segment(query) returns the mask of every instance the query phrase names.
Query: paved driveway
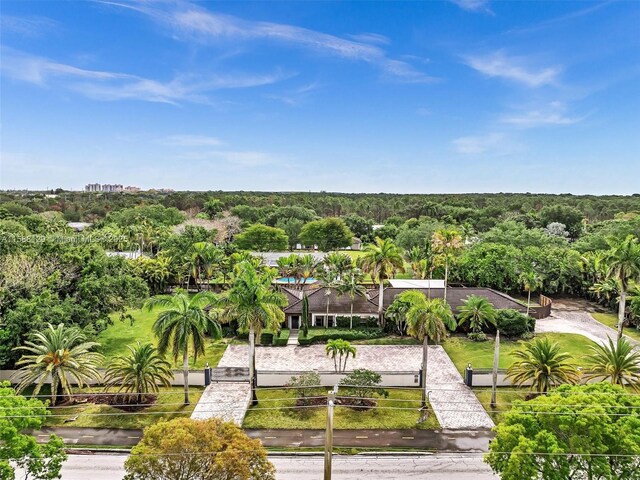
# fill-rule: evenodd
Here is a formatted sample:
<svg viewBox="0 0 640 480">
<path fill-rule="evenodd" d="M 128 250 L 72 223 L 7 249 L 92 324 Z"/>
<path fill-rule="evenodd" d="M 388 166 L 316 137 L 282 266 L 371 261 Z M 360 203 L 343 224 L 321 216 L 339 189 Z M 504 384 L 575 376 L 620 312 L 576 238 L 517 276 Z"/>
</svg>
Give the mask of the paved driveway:
<svg viewBox="0 0 640 480">
<path fill-rule="evenodd" d="M 607 344 L 609 338 L 616 340 L 617 336 L 617 331 L 597 321 L 587 311 L 578 311 L 566 309 L 558 309 L 553 311 L 552 315 L 545 319 L 536 320 L 536 333 L 569 333 L 582 335 L 599 344 Z M 633 345 L 640 346 L 639 342 L 627 336 L 625 336 Z"/>
<path fill-rule="evenodd" d="M 462 378 L 445 351 L 439 346 L 431 346 L 429 350 L 429 359 L 427 375 L 427 384 L 433 409 L 442 427 L 448 429 L 467 429 L 490 428 L 494 425 L 475 395 L 463 382 Z M 334 369 L 333 360 L 327 358 L 323 345 L 310 345 L 312 346 L 256 347 L 256 367 L 258 371 L 303 371 L 320 370 L 330 371 Z M 349 358 L 347 369 L 365 368 L 380 372 L 417 372 L 420 368 L 423 347 L 410 345 L 394 346 L 358 345 L 356 358 Z M 244 367 L 248 361 L 248 345 L 230 345 L 219 363 L 218 367 Z"/>
</svg>

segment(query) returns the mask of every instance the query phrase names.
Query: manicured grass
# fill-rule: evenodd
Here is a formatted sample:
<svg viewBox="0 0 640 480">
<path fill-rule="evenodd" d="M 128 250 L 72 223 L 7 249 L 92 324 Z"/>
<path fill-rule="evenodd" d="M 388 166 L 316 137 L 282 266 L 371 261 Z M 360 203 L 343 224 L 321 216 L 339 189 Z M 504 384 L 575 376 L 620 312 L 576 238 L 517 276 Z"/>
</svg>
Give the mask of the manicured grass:
<svg viewBox="0 0 640 480">
<path fill-rule="evenodd" d="M 402 407 L 402 410 L 391 409 L 387 410 L 375 408 L 368 410 L 357 410 L 344 406 L 337 406 L 335 410 L 334 425 L 336 429 L 401 429 L 405 428 L 438 429 L 439 425 L 435 416 L 432 411 L 425 422 L 417 424 L 420 416 L 418 409 L 420 405 L 420 389 L 389 389 L 389 398 L 378 400 L 378 407 Z M 295 391 L 288 389 L 258 390 L 259 405 L 255 408 L 250 408 L 243 423 L 243 428 L 304 429 L 324 429 L 326 425 L 326 407 L 322 406 L 310 408 L 283 408 L 295 406 Z M 326 395 L 327 388 L 318 390 L 318 395 Z M 279 407 L 275 410 L 258 410 L 265 407 Z"/>
<path fill-rule="evenodd" d="M 107 362 L 115 356 L 128 354 L 127 346 L 135 344 L 136 342 L 157 344 L 157 340 L 152 331 L 152 327 L 161 309 L 156 308 L 150 311 L 144 310 L 130 310 L 129 312 L 134 318 L 133 325 L 129 320 L 121 321 L 116 313 L 112 317 L 114 323 L 98 335 L 97 342 L 101 344 L 99 351 L 105 355 Z M 195 368 L 203 368 L 207 362 L 212 367 L 216 367 L 226 348 L 226 342 L 209 339 L 206 344 L 205 356 L 198 357 L 197 362 L 193 363 L 193 356 L 190 354 L 190 367 Z M 180 358 L 173 366 L 181 368 L 182 363 Z M 173 363 L 172 358 L 166 358 Z"/>
<path fill-rule="evenodd" d="M 528 392 L 526 388 L 521 389 L 521 391 L 514 391 L 513 387 L 506 391 L 498 388 L 496 394 L 496 403 L 495 407 L 491 407 L 490 403 L 491 399 L 491 388 L 473 388 L 473 392 L 496 424 L 502 421 L 504 414 L 511 409 L 511 403 L 516 400 L 524 400 Z"/>
<path fill-rule="evenodd" d="M 591 315 L 594 319 L 603 324 L 616 330 L 618 330 L 616 326 L 618 322 L 617 314 L 611 313 L 591 313 Z M 635 340 L 640 341 L 640 331 L 634 327 L 625 327 L 623 331 L 624 334 Z"/>
<path fill-rule="evenodd" d="M 183 405 L 184 396 L 184 387 L 173 387 L 171 388 L 162 388 L 154 405 L 135 412 L 127 412 L 113 406 L 90 403 L 68 407 L 58 407 L 50 408 L 51 416 L 47 417 L 44 425 L 49 426 L 109 428 L 131 429 L 143 428 L 162 420 L 167 420 L 179 417 L 190 416 L 204 389 L 200 387 L 190 387 L 190 402 L 188 406 Z M 80 390 L 74 390 L 74 393 L 102 392 L 101 388 L 87 388 Z M 76 416 L 76 421 L 64 421 Z"/>
<path fill-rule="evenodd" d="M 486 369 L 493 367 L 494 345 L 493 339 L 483 342 L 475 342 L 461 336 L 456 336 L 448 339 L 441 344 L 462 375 L 469 362 L 473 368 Z M 579 334 L 549 333 L 536 335 L 537 338 L 547 338 L 551 341 L 560 345 L 561 350 L 570 354 L 575 359 L 575 363 L 579 365 L 583 356 L 589 353 L 589 346 L 594 345 L 592 341 Z M 524 340 L 510 341 L 501 339 L 500 347 L 499 368 L 504 369 L 508 368 L 513 361 L 512 352 L 519 349 L 532 340 Z"/>
</svg>

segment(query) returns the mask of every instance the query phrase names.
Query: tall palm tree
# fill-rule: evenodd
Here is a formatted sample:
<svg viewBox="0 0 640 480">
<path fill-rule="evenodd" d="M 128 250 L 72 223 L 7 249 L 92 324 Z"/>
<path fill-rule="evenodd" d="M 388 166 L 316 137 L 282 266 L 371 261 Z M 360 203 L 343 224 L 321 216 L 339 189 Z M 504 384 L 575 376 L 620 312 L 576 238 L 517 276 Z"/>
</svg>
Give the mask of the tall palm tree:
<svg viewBox="0 0 640 480">
<path fill-rule="evenodd" d="M 330 357 L 334 360 L 334 368 L 337 374 L 345 371 L 347 362 L 349 356 L 355 357 L 357 352 L 356 347 L 352 346 L 348 341 L 341 339 L 334 339 L 328 341 L 325 347 L 326 355 Z M 344 364 L 343 361 L 343 356 L 344 358 Z"/>
<path fill-rule="evenodd" d="M 449 270 L 451 261 L 458 250 L 462 249 L 463 243 L 462 237 L 456 230 L 442 229 L 435 232 L 432 237 L 432 248 L 434 252 L 442 257 L 445 265 L 445 280 L 444 297 L 445 303 L 447 298 L 447 291 Z"/>
<path fill-rule="evenodd" d="M 591 354 L 586 356 L 585 358 L 589 366 L 587 373 L 586 379 L 591 379 L 608 380 L 610 383 L 620 385 L 631 385 L 635 390 L 640 390 L 640 351 L 635 351 L 631 343 L 625 337 L 617 339 L 615 344 L 610 338 L 607 345 L 599 345 L 591 346 Z"/>
<path fill-rule="evenodd" d="M 340 252 L 331 252 L 325 256 L 324 263 L 327 269 L 334 271 L 337 277 L 340 278 L 352 269 L 353 269 L 353 261 L 351 257 L 347 254 Z"/>
<path fill-rule="evenodd" d="M 468 322 L 473 333 L 480 333 L 485 326 L 490 325 L 496 326 L 497 318 L 497 312 L 493 305 L 486 298 L 475 295 L 470 295 L 459 308 L 459 312 L 458 317 L 460 326 Z"/>
<path fill-rule="evenodd" d="M 158 385 L 170 387 L 173 376 L 170 363 L 165 360 L 158 352 L 157 348 L 150 343 L 142 344 L 138 342 L 133 346 L 127 346 L 129 353 L 124 356 L 118 356 L 112 360 L 106 370 L 104 379 L 106 388 L 119 386 L 118 392 L 124 392 L 137 403 L 141 403 L 147 393 L 157 393 L 159 390 Z"/>
<path fill-rule="evenodd" d="M 302 288 L 304 288 L 308 279 L 314 277 L 318 270 L 319 266 L 318 262 L 313 255 L 307 254 L 300 257 L 298 265 Z"/>
<path fill-rule="evenodd" d="M 558 344 L 550 342 L 548 338 L 538 338 L 527 344 L 524 349 L 518 350 L 512 353 L 516 360 L 508 369 L 506 378 L 512 379 L 515 385 L 520 386 L 525 383 L 531 381 L 531 390 L 535 390 L 539 393 L 546 393 L 552 387 L 564 383 L 576 384 L 579 379 L 579 374 L 576 368 L 570 361 L 572 357 L 567 352 L 561 352 Z"/>
<path fill-rule="evenodd" d="M 409 289 L 397 295 L 387 309 L 385 313 L 387 317 L 395 322 L 400 335 L 404 335 L 408 312 L 413 305 L 420 302 L 424 299 L 424 295 L 419 290 Z"/>
<path fill-rule="evenodd" d="M 327 326 L 332 326 L 328 324 L 329 319 L 330 301 L 331 297 L 332 289 L 337 287 L 340 282 L 338 274 L 336 271 L 330 268 L 326 269 L 322 270 L 317 275 L 325 290 L 324 294 L 326 299 L 326 318 Z"/>
<path fill-rule="evenodd" d="M 360 296 L 365 297 L 367 292 L 366 287 L 360 283 L 364 280 L 364 275 L 360 269 L 356 268 L 343 275 L 337 286 L 337 290 L 340 295 L 348 294 L 350 298 L 350 329 L 353 328 L 353 305 L 356 296 Z"/>
<path fill-rule="evenodd" d="M 619 285 L 620 289 L 620 295 L 618 311 L 618 338 L 622 338 L 625 317 L 626 299 L 627 292 L 630 282 L 640 280 L 640 246 L 636 237 L 629 235 L 625 240 L 614 246 L 609 252 L 607 256 L 608 271 L 607 272 L 608 277 L 615 278 Z"/>
<path fill-rule="evenodd" d="M 407 322 L 407 333 L 423 343 L 422 376 L 422 406 L 426 408 L 426 385 L 428 361 L 428 347 L 429 339 L 433 340 L 437 343 L 446 336 L 447 328 L 453 331 L 456 327 L 455 319 L 450 307 L 443 299 L 428 299 L 421 293 L 421 297 L 415 298 L 414 303 L 408 311 L 406 316 Z"/>
<path fill-rule="evenodd" d="M 182 354 L 184 383 L 184 403 L 189 405 L 189 346 L 192 346 L 194 363 L 198 356 L 205 354 L 205 334 L 210 331 L 215 338 L 220 338 L 221 331 L 219 323 L 208 315 L 205 308 L 217 302 L 217 296 L 211 292 L 200 292 L 190 297 L 186 291 L 179 291 L 173 295 L 164 295 L 151 298 L 145 302 L 145 307 L 149 312 L 155 307 L 160 307 L 164 310 L 159 312 L 152 328 L 154 334 L 158 340 L 158 352 L 163 355 L 170 349 L 175 363 Z"/>
<path fill-rule="evenodd" d="M 217 304 L 220 309 L 220 317 L 224 322 L 237 321 L 240 329 L 249 332 L 250 356 L 249 368 L 253 405 L 258 402 L 255 390 L 256 381 L 255 364 L 255 338 L 266 328 L 277 332 L 285 318 L 282 308 L 287 305 L 286 297 L 282 294 L 273 290 L 272 283 L 276 275 L 275 270 L 269 270 L 261 275 L 250 262 L 242 262 L 236 266 L 236 273 L 231 288 L 221 296 Z"/>
<path fill-rule="evenodd" d="M 399 248 L 389 239 L 384 239 L 376 238 L 376 243 L 368 245 L 364 248 L 364 253 L 359 259 L 359 266 L 365 272 L 370 274 L 373 280 L 379 283 L 378 315 L 381 328 L 385 325 L 383 308 L 384 304 L 384 281 L 395 276 L 396 272 L 405 272 L 404 262 Z"/>
<path fill-rule="evenodd" d="M 35 383 L 33 395 L 37 395 L 46 381 L 51 377 L 51 404 L 56 405 L 57 397 L 60 389 L 65 395 L 71 395 L 71 379 L 81 388 L 91 380 L 99 380 L 100 376 L 97 367 L 103 359 L 102 355 L 91 350 L 100 344 L 95 342 L 87 342 L 83 333 L 75 327 L 67 328 L 61 323 L 55 328 L 49 323 L 44 331 L 35 333 L 32 340 L 25 342 L 24 346 L 15 347 L 15 350 L 26 352 L 16 364 L 21 367 L 16 374 L 16 378 L 21 379 L 16 391 L 21 392 L 27 387 Z"/>
<path fill-rule="evenodd" d="M 213 275 L 214 270 L 221 257 L 221 252 L 215 245 L 209 242 L 195 242 L 192 246 L 189 252 L 187 263 L 189 270 L 189 277 L 193 277 L 196 283 L 198 290 L 201 290 L 204 280 L 210 279 Z M 189 281 L 187 281 L 187 289 L 188 287 Z"/>
<path fill-rule="evenodd" d="M 530 312 L 531 300 L 531 293 L 537 290 L 542 287 L 542 277 L 536 272 L 532 268 L 520 274 L 519 280 L 524 289 L 527 293 L 527 308 L 526 313 L 528 316 Z"/>
<path fill-rule="evenodd" d="M 405 258 L 411 266 L 413 278 L 420 278 L 421 276 L 420 261 L 424 259 L 424 254 L 422 249 L 418 246 L 414 246 L 409 250 L 405 252 Z"/>
</svg>

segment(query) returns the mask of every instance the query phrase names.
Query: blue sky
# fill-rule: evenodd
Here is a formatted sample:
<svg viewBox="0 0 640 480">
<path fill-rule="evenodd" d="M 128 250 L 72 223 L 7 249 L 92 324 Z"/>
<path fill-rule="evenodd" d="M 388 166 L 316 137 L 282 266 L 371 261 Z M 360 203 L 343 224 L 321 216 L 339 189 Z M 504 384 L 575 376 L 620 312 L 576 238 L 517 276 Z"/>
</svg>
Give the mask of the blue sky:
<svg viewBox="0 0 640 480">
<path fill-rule="evenodd" d="M 265 2 L 35 1 L 8 0 L 2 4 L 0 188 L 79 188 L 90 182 L 198 190 L 254 190 L 430 193 L 445 192 L 551 192 L 630 194 L 640 190 L 640 1 L 497 1 L 471 0 L 408 2 Z"/>
</svg>

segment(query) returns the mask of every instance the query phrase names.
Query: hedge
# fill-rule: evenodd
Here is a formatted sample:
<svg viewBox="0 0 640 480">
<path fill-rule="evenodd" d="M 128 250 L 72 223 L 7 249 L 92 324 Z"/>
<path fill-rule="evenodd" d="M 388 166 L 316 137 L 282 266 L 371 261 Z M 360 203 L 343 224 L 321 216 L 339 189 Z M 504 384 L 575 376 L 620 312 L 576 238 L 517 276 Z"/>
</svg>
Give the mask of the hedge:
<svg viewBox="0 0 640 480">
<path fill-rule="evenodd" d="M 533 332 L 535 329 L 535 319 L 517 311 L 512 309 L 505 309 L 501 310 L 498 310 L 497 321 L 497 325 L 500 330 L 500 332 L 508 337 L 517 337 L 529 332 Z"/>
<path fill-rule="evenodd" d="M 380 338 L 385 336 L 384 330 L 376 328 L 377 329 L 359 330 L 356 329 L 344 332 L 344 330 L 333 332 L 328 331 L 322 334 L 305 337 L 299 337 L 298 341 L 300 345 L 310 345 L 314 343 L 323 343 L 329 340 L 342 339 L 347 341 L 351 341 L 369 339 Z"/>
<path fill-rule="evenodd" d="M 362 327 L 372 328 L 377 327 L 378 323 L 377 317 L 373 316 L 362 317 L 355 315 L 353 317 L 353 324 L 355 328 Z M 339 328 L 349 328 L 351 324 L 350 316 L 336 316 L 336 326 Z"/>
</svg>

